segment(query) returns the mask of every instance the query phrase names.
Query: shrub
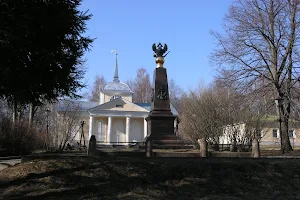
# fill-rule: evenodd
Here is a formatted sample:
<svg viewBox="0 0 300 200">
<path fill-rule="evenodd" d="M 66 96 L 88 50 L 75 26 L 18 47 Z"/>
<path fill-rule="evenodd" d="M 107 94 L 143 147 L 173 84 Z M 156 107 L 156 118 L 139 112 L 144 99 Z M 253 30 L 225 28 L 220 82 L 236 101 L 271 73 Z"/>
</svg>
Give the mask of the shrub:
<svg viewBox="0 0 300 200">
<path fill-rule="evenodd" d="M 28 123 L 22 122 L 23 121 L 16 123 L 12 123 L 11 119 L 2 116 L 0 119 L 0 149 L 2 149 L 2 154 L 11 155 L 21 155 L 28 154 L 35 150 L 40 149 L 43 147 L 44 139 L 43 134 L 39 134 L 39 133 L 35 127 L 30 127 L 29 129 Z"/>
</svg>

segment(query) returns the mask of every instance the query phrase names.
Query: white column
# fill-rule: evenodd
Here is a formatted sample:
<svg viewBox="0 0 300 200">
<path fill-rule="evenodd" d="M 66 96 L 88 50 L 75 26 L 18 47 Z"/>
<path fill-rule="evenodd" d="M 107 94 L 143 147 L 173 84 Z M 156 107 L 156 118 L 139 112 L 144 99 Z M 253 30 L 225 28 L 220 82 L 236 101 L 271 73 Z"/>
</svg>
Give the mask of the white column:
<svg viewBox="0 0 300 200">
<path fill-rule="evenodd" d="M 112 121 L 112 117 L 108 117 L 108 125 L 107 140 L 108 145 L 111 141 L 111 133 Z"/>
<path fill-rule="evenodd" d="M 144 139 L 147 135 L 147 122 L 145 117 L 144 120 Z"/>
<path fill-rule="evenodd" d="M 90 116 L 89 125 L 89 136 L 88 140 L 90 140 L 91 136 L 93 135 L 94 127 L 94 117 L 92 116 Z"/>
<path fill-rule="evenodd" d="M 130 126 L 130 117 L 127 116 L 126 119 L 126 142 L 131 142 L 129 140 Z"/>
</svg>

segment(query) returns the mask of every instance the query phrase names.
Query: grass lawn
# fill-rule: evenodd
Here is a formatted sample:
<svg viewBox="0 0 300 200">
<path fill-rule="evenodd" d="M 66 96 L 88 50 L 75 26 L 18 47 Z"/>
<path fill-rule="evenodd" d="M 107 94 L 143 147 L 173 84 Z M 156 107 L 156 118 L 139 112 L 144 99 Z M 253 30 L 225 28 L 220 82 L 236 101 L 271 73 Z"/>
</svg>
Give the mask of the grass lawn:
<svg viewBox="0 0 300 200">
<path fill-rule="evenodd" d="M 138 158 L 120 157 L 110 158 L 104 157 L 100 158 L 64 156 L 57 158 L 44 158 L 25 162 L 13 167 L 0 171 L 0 199 L 106 199 L 118 199 L 127 200 L 131 199 L 154 200 L 162 199 L 166 200 L 171 199 L 201 199 L 205 200 L 216 199 L 300 199 L 300 159 L 230 159 L 212 158 L 202 160 L 198 158 Z"/>
</svg>

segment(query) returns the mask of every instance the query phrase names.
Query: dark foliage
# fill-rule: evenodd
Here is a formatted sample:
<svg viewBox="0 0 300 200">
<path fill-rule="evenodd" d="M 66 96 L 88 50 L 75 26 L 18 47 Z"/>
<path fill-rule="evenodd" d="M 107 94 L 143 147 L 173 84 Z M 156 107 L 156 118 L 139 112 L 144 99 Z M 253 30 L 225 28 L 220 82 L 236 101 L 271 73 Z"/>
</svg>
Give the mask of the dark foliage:
<svg viewBox="0 0 300 200">
<path fill-rule="evenodd" d="M 0 54 L 2 55 L 0 59 L 0 97 L 7 99 L 10 102 L 14 102 L 20 104 L 32 103 L 38 105 L 46 100 L 51 101 L 55 100 L 58 96 L 76 96 L 76 90 L 85 86 L 81 83 L 84 73 L 83 62 L 82 57 L 91 44 L 93 40 L 88 37 L 82 36 L 86 29 L 86 21 L 92 17 L 86 12 L 82 12 L 78 10 L 81 0 L 0 0 Z"/>
</svg>

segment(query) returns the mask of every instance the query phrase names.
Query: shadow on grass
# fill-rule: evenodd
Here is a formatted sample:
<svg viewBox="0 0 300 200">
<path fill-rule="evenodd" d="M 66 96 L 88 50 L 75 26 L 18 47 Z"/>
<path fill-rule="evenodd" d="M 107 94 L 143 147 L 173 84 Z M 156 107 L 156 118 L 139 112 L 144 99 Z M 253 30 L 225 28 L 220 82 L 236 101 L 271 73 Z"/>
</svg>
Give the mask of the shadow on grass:
<svg viewBox="0 0 300 200">
<path fill-rule="evenodd" d="M 143 176 L 132 176 L 124 175 L 124 173 L 119 173 L 118 168 L 122 168 L 129 163 L 126 161 L 115 159 L 111 159 L 100 162 L 99 160 L 94 163 L 89 162 L 86 166 L 75 167 L 67 169 L 59 169 L 37 174 L 30 173 L 26 177 L 17 179 L 7 182 L 0 183 L 0 191 L 6 188 L 12 188 L 16 187 L 17 189 L 11 193 L 5 195 L 5 198 L 18 198 L 22 199 L 27 197 L 39 199 L 58 198 L 68 199 L 70 197 L 74 198 L 74 195 L 96 197 L 105 197 L 103 196 L 111 197 L 116 196 L 120 193 L 124 193 L 142 185 L 149 184 Z M 48 178 L 50 180 L 46 184 L 40 179 Z M 99 168 L 104 172 L 103 175 L 96 173 Z M 52 168 L 56 168 L 55 163 L 53 163 L 48 167 Z M 46 193 L 41 192 L 41 188 L 47 188 L 43 191 Z M 97 171 L 91 176 L 88 174 L 93 173 L 93 171 Z M 115 165 L 117 168 L 113 169 Z M 137 171 L 134 168 L 133 171 Z"/>
<path fill-rule="evenodd" d="M 38 174 L 29 174 L 25 177 L 0 184 L 0 194 L 5 194 L 4 199 L 72 199 L 76 198 L 81 199 L 167 199 L 272 199 L 296 199 L 300 186 L 299 177 L 295 177 L 295 174 L 299 174 L 300 165 L 299 161 L 290 160 L 289 162 L 278 160 L 229 159 L 204 160 L 194 159 L 143 159 L 120 157 L 112 159 L 105 158 L 101 159 L 83 159 L 78 161 L 66 160 L 58 160 L 58 162 L 51 162 L 50 167 L 57 170 L 50 171 Z M 59 162 L 65 162 L 73 167 L 63 168 Z M 79 166 L 74 165 L 79 162 Z"/>
</svg>

